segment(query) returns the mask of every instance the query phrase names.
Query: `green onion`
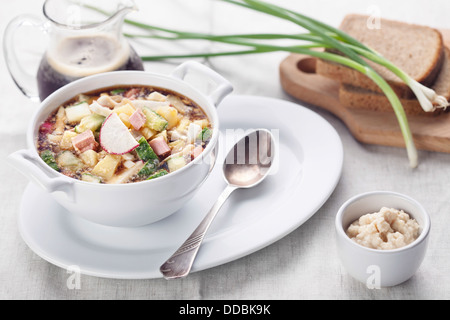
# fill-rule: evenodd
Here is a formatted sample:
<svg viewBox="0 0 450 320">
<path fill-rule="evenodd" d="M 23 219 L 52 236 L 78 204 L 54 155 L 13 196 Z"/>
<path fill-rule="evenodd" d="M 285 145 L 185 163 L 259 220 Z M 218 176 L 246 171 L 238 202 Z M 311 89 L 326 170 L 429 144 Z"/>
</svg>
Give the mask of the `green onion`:
<svg viewBox="0 0 450 320">
<path fill-rule="evenodd" d="M 169 173 L 166 170 L 162 169 L 158 171 L 149 177 L 147 180 L 152 180 L 166 175 Z"/>
<path fill-rule="evenodd" d="M 55 157 L 54 153 L 50 150 L 44 150 L 40 155 L 43 161 L 49 166 L 53 169 L 57 171 L 60 171 L 60 169 L 55 159 Z"/>
<path fill-rule="evenodd" d="M 201 133 L 200 132 L 197 138 L 202 141 L 209 141 L 212 136 L 212 131 L 211 129 L 206 127 L 206 128 L 203 129 Z"/>
<path fill-rule="evenodd" d="M 142 57 L 143 61 L 148 61 L 183 58 L 214 57 L 265 53 L 281 51 L 304 54 L 341 64 L 358 71 L 372 79 L 380 88 L 386 96 L 393 108 L 402 133 L 411 167 L 416 167 L 418 163 L 417 152 L 405 112 L 398 97 L 389 85 L 369 64 L 365 59 L 388 68 L 410 87 L 415 94 L 422 107 L 426 111 L 433 111 L 437 108 L 446 108 L 448 103 L 445 97 L 439 96 L 431 89 L 426 87 L 414 80 L 408 75 L 378 53 L 342 31 L 312 18 L 282 7 L 259 0 L 221 0 L 221 1 L 289 21 L 308 31 L 308 33 L 294 34 L 241 34 L 213 35 L 204 33 L 180 31 L 147 24 L 127 19 L 124 22 L 148 32 L 142 35 L 124 34 L 128 37 L 154 39 L 171 41 L 182 40 L 203 40 L 222 43 L 247 48 L 243 50 L 182 54 L 147 56 Z M 285 39 L 307 42 L 300 45 L 283 46 L 268 44 L 267 41 Z M 331 49 L 340 53 L 325 51 L 311 50 L 315 48 Z M 108 13 L 91 6 L 87 6 L 94 10 L 108 15 Z"/>
<path fill-rule="evenodd" d="M 114 89 L 116 90 L 111 90 L 111 94 L 113 95 L 117 95 L 126 91 L 125 89 Z"/>
<path fill-rule="evenodd" d="M 243 51 L 233 51 L 225 52 L 209 53 L 187 54 L 168 55 L 152 56 L 145 56 L 141 57 L 143 61 L 156 61 L 174 59 L 197 58 L 208 58 L 222 56 L 245 55 L 249 54 L 266 53 L 271 51 L 251 50 L 245 50 Z"/>
</svg>

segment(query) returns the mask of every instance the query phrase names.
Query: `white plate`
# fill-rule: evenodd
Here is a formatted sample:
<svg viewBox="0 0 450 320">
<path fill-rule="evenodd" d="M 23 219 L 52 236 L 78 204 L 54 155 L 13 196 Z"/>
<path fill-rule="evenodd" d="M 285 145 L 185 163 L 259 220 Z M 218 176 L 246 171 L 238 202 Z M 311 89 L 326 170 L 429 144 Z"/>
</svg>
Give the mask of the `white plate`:
<svg viewBox="0 0 450 320">
<path fill-rule="evenodd" d="M 317 114 L 296 104 L 276 99 L 248 96 L 230 96 L 220 105 L 221 133 L 240 128 L 237 132 L 243 135 L 246 129 L 265 128 L 273 131 L 279 140 L 277 171 L 260 185 L 252 189 L 235 191 L 214 221 L 203 243 L 193 267 L 193 272 L 217 266 L 252 253 L 284 237 L 308 220 L 324 203 L 334 190 L 341 175 L 343 160 L 343 150 L 341 140 L 332 126 Z M 225 151 L 231 146 L 232 142 L 222 134 L 217 165 L 198 193 L 184 208 L 162 221 L 141 228 L 115 228 L 97 225 L 81 219 L 71 214 L 57 204 L 44 192 L 32 183 L 28 186 L 23 196 L 19 218 L 19 229 L 24 240 L 32 250 L 44 259 L 63 268 L 78 266 L 83 274 L 108 278 L 137 279 L 160 278 L 159 267 L 191 233 L 215 201 L 225 186 L 221 170 Z"/>
</svg>

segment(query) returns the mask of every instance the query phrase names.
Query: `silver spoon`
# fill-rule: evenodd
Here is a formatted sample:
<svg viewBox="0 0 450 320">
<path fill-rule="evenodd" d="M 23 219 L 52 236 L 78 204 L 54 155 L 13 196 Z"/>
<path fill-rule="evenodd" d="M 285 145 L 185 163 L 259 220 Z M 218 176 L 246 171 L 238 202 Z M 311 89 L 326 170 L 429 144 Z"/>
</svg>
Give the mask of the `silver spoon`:
<svg viewBox="0 0 450 320">
<path fill-rule="evenodd" d="M 223 165 L 223 173 L 227 186 L 211 209 L 196 229 L 173 255 L 160 267 L 160 271 L 166 279 L 171 279 L 183 277 L 188 275 L 190 271 L 198 251 L 206 233 L 211 223 L 222 206 L 232 192 L 240 188 L 251 188 L 263 181 L 268 174 L 274 159 L 275 145 L 274 139 L 270 131 L 263 129 L 258 129 L 248 134 L 235 144 L 228 154 Z"/>
</svg>

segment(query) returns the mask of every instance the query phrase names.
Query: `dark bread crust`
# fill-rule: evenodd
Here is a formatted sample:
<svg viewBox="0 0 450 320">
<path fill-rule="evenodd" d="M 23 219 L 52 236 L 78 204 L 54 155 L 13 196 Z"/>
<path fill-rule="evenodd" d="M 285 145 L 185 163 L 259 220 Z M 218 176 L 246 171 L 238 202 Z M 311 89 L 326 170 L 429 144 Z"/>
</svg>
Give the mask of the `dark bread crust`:
<svg viewBox="0 0 450 320">
<path fill-rule="evenodd" d="M 444 45 L 442 35 L 437 29 L 385 19 L 381 19 L 381 30 L 369 30 L 366 25 L 369 16 L 352 14 L 345 17 L 340 28 L 358 40 L 373 48 L 409 74 L 417 81 L 427 86 L 431 86 L 438 76 L 444 60 Z M 357 71 L 338 64 L 318 59 L 316 73 L 328 77 L 343 83 L 362 88 L 375 92 L 382 92 L 379 88 L 371 79 Z M 369 64 L 388 82 L 399 97 L 408 99 L 413 97 L 412 91 L 400 79 L 387 69 L 369 61 Z"/>
<path fill-rule="evenodd" d="M 387 112 L 393 112 L 392 107 L 390 103 L 384 94 L 346 84 L 341 84 L 339 92 L 340 104 L 346 108 L 355 109 L 360 109 Z M 450 49 L 445 48 L 444 53 L 444 59 L 441 70 L 435 82 L 431 87 L 438 95 L 442 95 L 448 100 L 450 100 Z M 432 116 L 441 114 L 443 109 L 439 109 L 433 112 L 424 112 L 417 99 L 413 98 L 410 99 L 400 98 L 402 104 L 406 114 L 409 115 L 428 115 Z"/>
<path fill-rule="evenodd" d="M 374 92 L 364 89 L 351 86 L 352 85 L 341 84 L 339 92 L 339 97 L 341 105 L 348 109 L 367 110 L 379 112 L 387 112 L 394 113 L 393 109 L 388 99 L 383 94 Z M 400 98 L 404 110 L 407 115 L 414 116 L 418 115 L 425 116 L 435 116 L 442 113 L 442 109 L 439 109 L 433 112 L 425 112 L 421 107 L 417 99 L 408 99 Z"/>
</svg>

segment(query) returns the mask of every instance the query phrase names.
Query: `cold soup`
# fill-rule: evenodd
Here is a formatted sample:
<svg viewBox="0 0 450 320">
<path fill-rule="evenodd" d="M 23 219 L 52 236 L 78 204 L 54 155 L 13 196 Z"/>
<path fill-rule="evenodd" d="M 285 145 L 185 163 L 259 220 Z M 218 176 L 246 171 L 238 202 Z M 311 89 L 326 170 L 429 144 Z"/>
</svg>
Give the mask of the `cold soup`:
<svg viewBox="0 0 450 320">
<path fill-rule="evenodd" d="M 138 182 L 155 179 L 179 170 L 201 155 L 208 144 L 212 134 L 212 126 L 203 110 L 195 102 L 184 96 L 165 89 L 141 86 L 121 86 L 80 94 L 57 108 L 40 126 L 37 141 L 37 149 L 44 162 L 51 168 L 69 177 L 93 183 L 120 184 Z"/>
</svg>

